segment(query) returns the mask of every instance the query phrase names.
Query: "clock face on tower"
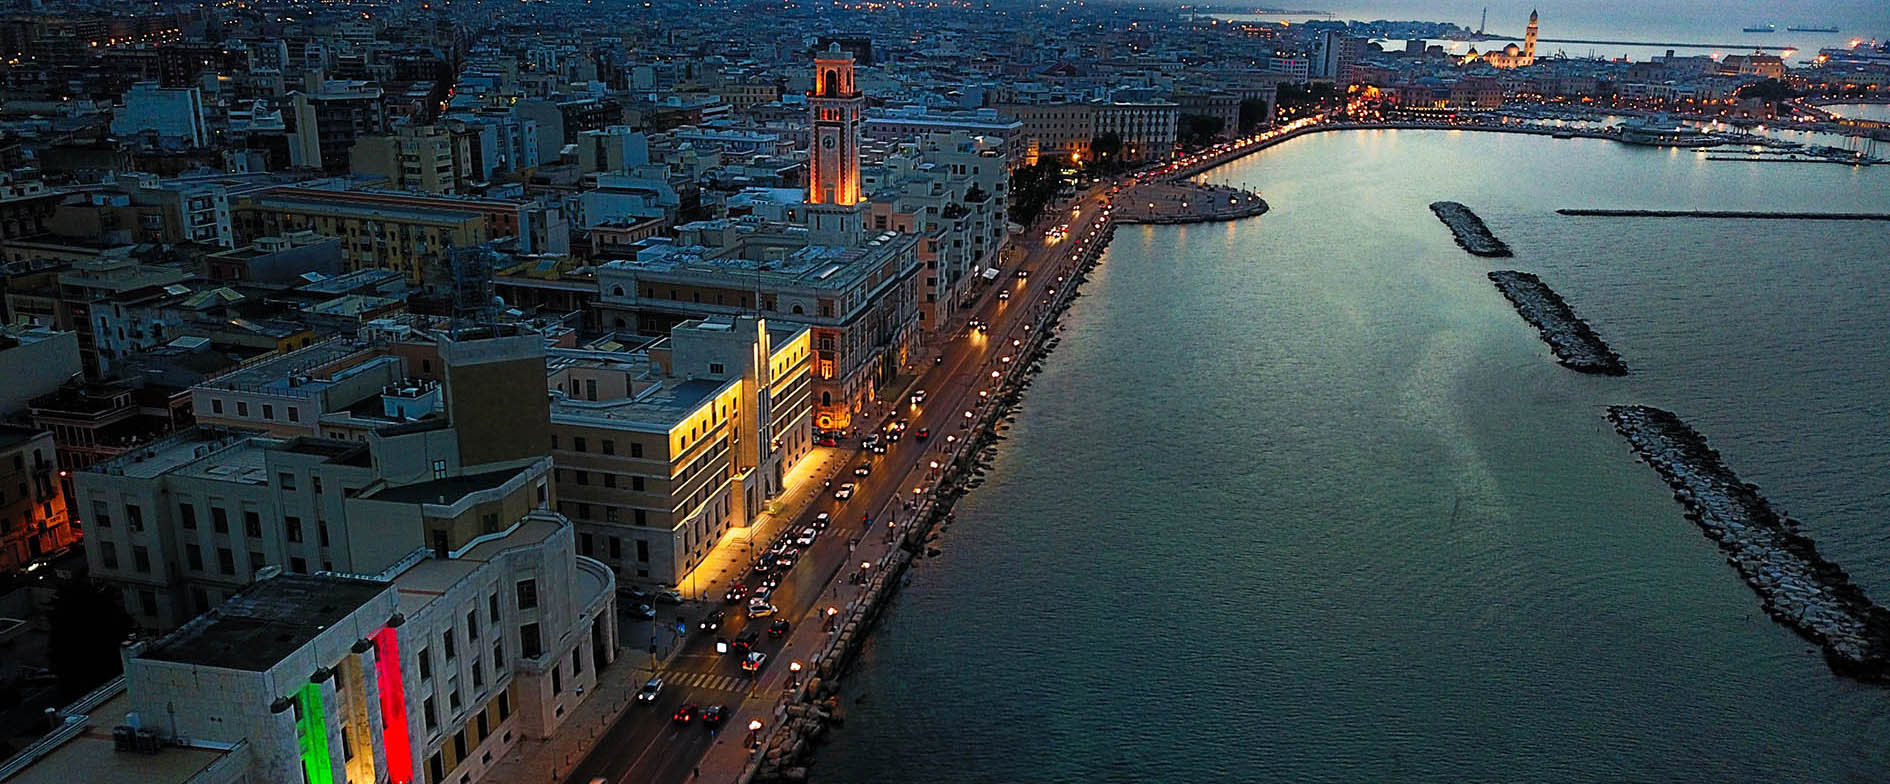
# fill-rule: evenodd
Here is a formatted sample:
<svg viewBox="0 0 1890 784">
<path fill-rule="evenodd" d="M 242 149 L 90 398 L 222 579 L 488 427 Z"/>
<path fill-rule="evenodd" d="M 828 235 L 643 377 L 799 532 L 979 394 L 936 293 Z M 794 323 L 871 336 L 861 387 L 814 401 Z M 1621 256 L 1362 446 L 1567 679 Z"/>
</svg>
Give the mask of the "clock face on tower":
<svg viewBox="0 0 1890 784">
<path fill-rule="evenodd" d="M 832 136 L 827 136 L 822 139 L 822 146 L 827 149 L 833 149 L 836 144 L 836 138 Z"/>
</svg>

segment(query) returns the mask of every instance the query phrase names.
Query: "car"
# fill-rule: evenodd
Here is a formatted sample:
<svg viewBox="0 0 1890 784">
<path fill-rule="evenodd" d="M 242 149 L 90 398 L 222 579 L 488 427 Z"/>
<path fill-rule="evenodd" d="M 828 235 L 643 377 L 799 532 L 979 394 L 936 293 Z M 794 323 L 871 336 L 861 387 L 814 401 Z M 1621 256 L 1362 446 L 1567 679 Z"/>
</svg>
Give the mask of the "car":
<svg viewBox="0 0 1890 784">
<path fill-rule="evenodd" d="M 910 397 L 911 403 L 915 405 L 922 404 L 925 400 L 928 392 L 922 388 L 913 392 Z"/>
<path fill-rule="evenodd" d="M 902 433 L 908 429 L 910 425 L 910 421 L 907 419 L 900 419 L 891 424 L 893 428 Z"/>
<path fill-rule="evenodd" d="M 770 574 L 761 581 L 761 586 L 763 587 L 772 588 L 778 586 L 780 578 L 778 574 Z"/>
<path fill-rule="evenodd" d="M 736 583 L 724 594 L 724 601 L 730 604 L 734 604 L 739 602 L 746 597 L 748 590 L 747 586 L 743 583 Z"/>
<path fill-rule="evenodd" d="M 762 668 L 767 660 L 767 654 L 759 651 L 750 651 L 741 662 L 741 666 L 744 671 L 755 672 Z"/>
<path fill-rule="evenodd" d="M 715 610 L 706 615 L 699 623 L 699 629 L 705 631 L 712 631 L 720 628 L 726 616 L 724 612 L 720 610 Z"/>
<path fill-rule="evenodd" d="M 767 617 L 775 614 L 778 610 L 774 605 L 764 602 L 758 604 L 751 601 L 748 610 L 748 618 L 754 618 Z"/>
<path fill-rule="evenodd" d="M 915 438 L 922 441 L 929 438 L 929 428 L 925 428 L 921 427 L 915 433 Z"/>
<path fill-rule="evenodd" d="M 862 438 L 862 446 L 868 448 L 879 442 L 881 436 L 877 433 L 870 433 Z"/>
<path fill-rule="evenodd" d="M 834 496 L 836 500 L 844 501 L 849 499 L 853 496 L 856 486 L 852 483 L 844 483 L 834 491 Z"/>
<path fill-rule="evenodd" d="M 988 332 L 988 324 L 979 324 L 977 327 L 977 331 L 982 334 Z"/>
<path fill-rule="evenodd" d="M 685 704 L 677 709 L 672 718 L 672 722 L 676 724 L 689 724 L 697 718 L 698 712 L 698 707 L 693 704 Z"/>
<path fill-rule="evenodd" d="M 902 438 L 903 432 L 902 430 L 890 430 L 886 435 L 886 440 L 889 442 L 897 442 Z"/>
<path fill-rule="evenodd" d="M 751 604 L 758 602 L 764 603 L 771 599 L 772 591 L 771 587 L 761 587 L 754 591 L 750 601 Z"/>
<path fill-rule="evenodd" d="M 659 591 L 655 596 L 656 601 L 660 603 L 674 605 L 683 603 L 684 599 L 681 593 L 673 589 Z"/>
<path fill-rule="evenodd" d="M 979 319 L 973 318 L 968 323 L 968 327 L 975 330 L 984 323 Z"/>
<path fill-rule="evenodd" d="M 803 530 L 799 536 L 795 540 L 796 544 L 804 547 L 811 546 L 815 540 L 818 532 L 812 527 Z"/>
<path fill-rule="evenodd" d="M 854 469 L 854 474 L 859 477 L 865 477 L 871 474 L 871 466 L 867 463 L 862 463 Z"/>
<path fill-rule="evenodd" d="M 655 613 L 654 608 L 647 604 L 639 604 L 634 608 L 629 610 L 629 614 L 635 618 L 647 620 L 655 618 Z"/>
<path fill-rule="evenodd" d="M 736 637 L 733 643 L 733 649 L 739 652 L 745 652 L 753 650 L 760 637 L 759 632 L 751 629 L 744 632 Z"/>
<path fill-rule="evenodd" d="M 779 638 L 784 636 L 790 631 L 790 623 L 785 619 L 778 619 L 771 624 L 768 629 L 768 636 L 771 638 Z"/>
<path fill-rule="evenodd" d="M 664 683 L 660 677 L 652 677 L 644 684 L 636 694 L 636 701 L 647 703 L 654 702 L 661 693 Z"/>
<path fill-rule="evenodd" d="M 711 728 L 718 727 L 727 719 L 728 709 L 722 705 L 712 705 L 702 709 L 699 719 L 703 725 Z"/>
<path fill-rule="evenodd" d="M 1016 279 L 1023 280 L 1028 278 L 1028 273 L 1026 270 L 1020 269 L 1016 271 Z"/>
<path fill-rule="evenodd" d="M 813 521 L 813 527 L 817 530 L 824 530 L 831 522 L 831 515 L 827 512 L 820 512 L 815 517 Z"/>
<path fill-rule="evenodd" d="M 1000 290 L 997 295 L 997 299 L 1001 301 L 1009 300 L 1011 297 L 1011 293 L 1007 290 Z"/>
<path fill-rule="evenodd" d="M 791 552 L 777 557 L 776 562 L 779 569 L 783 571 L 791 569 L 798 562 L 798 552 Z"/>
<path fill-rule="evenodd" d="M 871 451 L 876 454 L 885 454 L 887 451 L 887 446 L 883 443 L 876 443 L 870 447 Z"/>
</svg>

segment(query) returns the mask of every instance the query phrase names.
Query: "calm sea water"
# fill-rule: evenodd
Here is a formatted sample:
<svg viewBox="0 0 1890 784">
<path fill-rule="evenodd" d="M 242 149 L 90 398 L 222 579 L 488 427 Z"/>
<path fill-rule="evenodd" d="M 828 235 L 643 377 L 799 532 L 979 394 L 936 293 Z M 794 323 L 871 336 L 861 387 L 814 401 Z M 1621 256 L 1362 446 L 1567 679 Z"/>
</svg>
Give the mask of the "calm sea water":
<svg viewBox="0 0 1890 784">
<path fill-rule="evenodd" d="M 1835 104 L 1822 107 L 1841 116 L 1890 122 L 1890 104 Z"/>
<path fill-rule="evenodd" d="M 1275 209 L 1256 221 L 1121 230 L 1019 414 L 986 485 L 963 500 L 941 556 L 918 568 L 848 684 L 849 722 L 821 754 L 817 778 L 834 782 L 1506 782 L 1685 781 L 1880 782 L 1890 778 L 1890 692 L 1834 678 L 1809 646 L 1759 613 L 1757 600 L 1600 416 L 1607 403 L 1649 403 L 1677 409 L 1882 601 L 1890 595 L 1890 329 L 1881 292 L 1890 291 L 1890 228 L 1879 224 L 1566 218 L 1552 211 L 1565 206 L 1890 211 L 1890 169 L 1702 161 L 1695 153 L 1490 133 L 1386 131 L 1311 135 L 1217 171 L 1211 179 L 1262 188 Z M 1469 203 L 1519 254 L 1499 266 L 1535 271 L 1570 300 L 1631 364 L 1632 376 L 1608 380 L 1566 372 L 1483 276 L 1493 264 L 1461 252 L 1425 205 L 1443 197 Z"/>
</svg>

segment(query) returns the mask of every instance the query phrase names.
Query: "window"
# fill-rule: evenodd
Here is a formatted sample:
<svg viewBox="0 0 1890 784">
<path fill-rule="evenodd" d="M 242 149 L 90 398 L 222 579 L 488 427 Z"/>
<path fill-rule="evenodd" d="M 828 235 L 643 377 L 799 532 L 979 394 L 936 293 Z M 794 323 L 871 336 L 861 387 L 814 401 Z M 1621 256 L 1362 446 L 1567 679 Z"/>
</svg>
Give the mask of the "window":
<svg viewBox="0 0 1890 784">
<path fill-rule="evenodd" d="M 307 574 L 308 572 L 306 559 L 301 557 L 290 557 L 290 571 L 294 573 L 303 574 Z"/>
<path fill-rule="evenodd" d="M 614 444 L 614 440 L 610 439 L 603 439 L 601 445 L 602 453 L 606 455 L 615 455 Z"/>
<path fill-rule="evenodd" d="M 540 629 L 538 623 L 530 623 L 520 626 L 521 654 L 527 658 L 534 658 L 542 654 L 542 646 L 540 638 Z"/>
<path fill-rule="evenodd" d="M 456 732 L 453 738 L 453 746 L 456 756 L 463 759 L 467 753 L 467 744 L 464 728 Z"/>
<path fill-rule="evenodd" d="M 251 510 L 243 510 L 245 534 L 247 538 L 260 538 L 262 534 L 261 529 L 259 512 Z"/>
<path fill-rule="evenodd" d="M 604 473 L 600 475 L 602 476 L 604 486 L 607 488 L 616 488 L 618 485 L 616 474 Z"/>
<path fill-rule="evenodd" d="M 721 375 L 725 374 L 725 366 L 721 363 L 709 363 L 709 373 L 712 375 Z"/>
<path fill-rule="evenodd" d="M 450 662 L 454 660 L 456 656 L 456 636 L 450 627 L 443 635 L 443 651 L 445 660 Z"/>
<path fill-rule="evenodd" d="M 221 414 L 224 412 L 223 399 L 211 399 L 211 409 L 213 414 Z"/>
<path fill-rule="evenodd" d="M 148 589 L 138 591 L 141 613 L 147 617 L 155 617 L 158 613 L 158 607 L 155 593 Z"/>
<path fill-rule="evenodd" d="M 635 509 L 633 516 L 635 524 L 641 526 L 647 525 L 647 511 L 643 509 Z"/>
<path fill-rule="evenodd" d="M 495 672 L 503 671 L 504 665 L 504 650 L 503 639 L 494 642 L 492 650 L 492 658 Z"/>
<path fill-rule="evenodd" d="M 475 609 L 466 613 L 467 629 L 467 635 L 469 642 L 479 640 L 479 630 L 478 615 Z"/>
<path fill-rule="evenodd" d="M 248 554 L 248 568 L 253 572 L 265 565 L 265 560 L 262 553 L 255 551 L 250 551 Z"/>
<path fill-rule="evenodd" d="M 193 571 L 202 571 L 204 566 L 200 547 L 193 545 L 186 545 L 185 551 L 188 568 Z"/>
<path fill-rule="evenodd" d="M 562 694 L 562 664 L 554 664 L 551 674 L 552 678 L 553 695 Z"/>
<path fill-rule="evenodd" d="M 637 551 L 637 561 L 646 562 L 650 560 L 648 543 L 646 540 L 636 539 Z"/>
<path fill-rule="evenodd" d="M 433 696 L 427 696 L 423 702 L 423 710 L 425 726 L 429 731 L 438 729 L 438 723 L 436 705 Z"/>
<path fill-rule="evenodd" d="M 274 419 L 274 412 L 273 405 L 269 404 L 262 404 L 263 419 L 270 420 Z"/>
<path fill-rule="evenodd" d="M 488 606 L 489 612 L 488 619 L 490 623 L 497 624 L 500 618 L 499 600 L 496 592 L 488 595 Z"/>
<path fill-rule="evenodd" d="M 501 692 L 498 698 L 498 703 L 500 720 L 504 721 L 509 718 L 511 711 L 509 700 L 509 692 Z"/>
<path fill-rule="evenodd" d="M 211 507 L 213 526 L 214 533 L 229 533 L 229 524 L 227 511 L 219 507 Z"/>
<path fill-rule="evenodd" d="M 612 561 L 622 559 L 621 544 L 621 538 L 613 536 L 609 538 L 610 549 L 609 547 L 610 555 L 609 556 Z"/>
<path fill-rule="evenodd" d="M 323 490 L 321 478 L 319 475 L 311 476 L 312 491 L 317 495 L 321 494 Z"/>
<path fill-rule="evenodd" d="M 441 479 L 445 478 L 447 474 L 445 459 L 434 459 L 432 463 L 433 479 Z"/>
<path fill-rule="evenodd" d="M 583 486 L 589 484 L 589 477 L 587 471 L 579 470 L 575 470 L 573 473 L 575 484 Z"/>
<path fill-rule="evenodd" d="M 428 781 L 433 782 L 438 782 L 444 780 L 445 774 L 441 752 L 436 752 L 429 757 L 428 764 L 428 770 L 429 774 Z"/>
<path fill-rule="evenodd" d="M 219 570 L 222 574 L 231 575 L 235 573 L 233 553 L 230 548 L 218 548 L 218 558 Z"/>
<path fill-rule="evenodd" d="M 181 503 L 179 506 L 179 517 L 183 529 L 188 530 L 196 530 L 197 524 L 194 506 L 188 503 Z"/>
<path fill-rule="evenodd" d="M 581 646 L 573 650 L 572 657 L 572 672 L 574 677 L 583 674 L 583 661 L 582 657 L 583 649 Z"/>
<path fill-rule="evenodd" d="M 631 489 L 634 491 L 644 491 L 644 477 L 640 476 L 632 476 L 631 481 Z"/>
<path fill-rule="evenodd" d="M 424 647 L 420 649 L 418 657 L 418 668 L 420 677 L 423 681 L 431 678 L 432 670 L 430 649 Z"/>
<path fill-rule="evenodd" d="M 630 445 L 631 449 L 631 457 L 635 458 L 639 458 L 643 457 L 643 445 L 639 442 L 632 441 Z"/>
<path fill-rule="evenodd" d="M 238 401 L 236 406 L 237 416 L 247 417 L 249 414 L 247 402 L 242 401 Z"/>
<path fill-rule="evenodd" d="M 329 530 L 325 521 L 320 521 L 318 524 L 319 545 L 323 547 L 329 546 Z"/>
<path fill-rule="evenodd" d="M 448 694 L 449 700 L 449 709 L 456 715 L 462 710 L 463 706 L 460 690 L 458 689 L 456 679 L 450 679 L 450 685 Z"/>
<path fill-rule="evenodd" d="M 293 516 L 284 517 L 286 534 L 288 541 L 298 543 L 303 541 L 302 525 L 299 517 Z"/>
<path fill-rule="evenodd" d="M 295 477 L 293 473 L 287 472 L 279 472 L 278 477 L 278 485 L 281 490 L 292 491 L 296 489 Z"/>
<path fill-rule="evenodd" d="M 144 529 L 141 507 L 134 504 L 126 504 L 126 513 L 129 529 L 134 532 L 140 532 Z M 26 494 L 22 492 L 23 497 Z"/>
<path fill-rule="evenodd" d="M 100 556 L 102 565 L 108 569 L 114 569 L 118 568 L 118 558 L 114 544 L 110 542 L 102 542 L 100 545 Z"/>
<path fill-rule="evenodd" d="M 292 406 L 287 409 L 287 417 L 290 422 L 299 422 L 299 408 Z"/>
<path fill-rule="evenodd" d="M 582 437 L 573 437 L 573 450 L 579 452 L 586 452 L 586 439 Z"/>
<path fill-rule="evenodd" d="M 92 505 L 93 511 L 93 519 L 97 526 L 101 528 L 111 528 L 111 518 L 109 512 L 109 506 L 103 501 L 94 501 Z"/>
<path fill-rule="evenodd" d="M 527 579 L 518 582 L 516 588 L 518 606 L 522 609 L 532 609 L 537 607 L 538 599 L 535 580 Z"/>
<path fill-rule="evenodd" d="M 484 671 L 482 661 L 478 657 L 474 657 L 472 664 L 473 685 L 475 689 L 483 689 L 484 685 Z"/>
<path fill-rule="evenodd" d="M 134 570 L 141 573 L 148 573 L 150 570 L 150 559 L 147 547 L 140 545 L 133 545 L 132 550 L 134 565 Z"/>
</svg>

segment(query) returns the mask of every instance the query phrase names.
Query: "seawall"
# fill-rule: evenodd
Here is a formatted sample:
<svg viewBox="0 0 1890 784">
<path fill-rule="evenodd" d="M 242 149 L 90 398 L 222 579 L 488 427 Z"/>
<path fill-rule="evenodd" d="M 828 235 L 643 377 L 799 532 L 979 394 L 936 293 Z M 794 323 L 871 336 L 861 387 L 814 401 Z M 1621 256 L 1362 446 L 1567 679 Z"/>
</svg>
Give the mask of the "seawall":
<svg viewBox="0 0 1890 784">
<path fill-rule="evenodd" d="M 1625 375 L 1628 371 L 1623 361 L 1559 295 L 1533 274 L 1506 270 L 1489 272 L 1488 277 L 1512 304 L 1523 318 L 1537 328 L 1543 340 L 1549 344 L 1559 363 L 1576 371 L 1605 375 Z"/>
<path fill-rule="evenodd" d="M 1832 213 L 1810 212 L 1733 211 L 1683 210 L 1595 209 L 1563 208 L 1556 211 L 1559 215 L 1586 217 L 1641 217 L 1664 218 L 1723 218 L 1746 219 L 1875 221 L 1890 221 L 1890 213 Z"/>
<path fill-rule="evenodd" d="M 1839 674 L 1871 682 L 1890 682 L 1890 612 L 1872 602 L 1840 567 L 1822 558 L 1811 540 L 1799 532 L 1799 523 L 1777 512 L 1754 485 L 1741 482 L 1703 438 L 1672 412 L 1645 406 L 1610 406 L 1607 417 L 1640 457 L 1665 479 L 1693 522 L 1718 543 L 1728 561 L 1761 599 L 1764 610 L 1775 620 L 1821 646 L 1828 665 Z"/>
<path fill-rule="evenodd" d="M 1477 215 L 1463 204 L 1451 201 L 1440 201 L 1429 204 L 1430 208 L 1453 233 L 1457 244 L 1471 254 L 1486 257 L 1508 257 L 1513 255 L 1509 247 L 1494 235 Z"/>
</svg>

